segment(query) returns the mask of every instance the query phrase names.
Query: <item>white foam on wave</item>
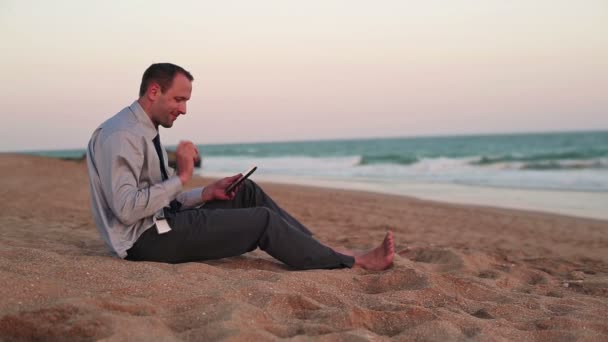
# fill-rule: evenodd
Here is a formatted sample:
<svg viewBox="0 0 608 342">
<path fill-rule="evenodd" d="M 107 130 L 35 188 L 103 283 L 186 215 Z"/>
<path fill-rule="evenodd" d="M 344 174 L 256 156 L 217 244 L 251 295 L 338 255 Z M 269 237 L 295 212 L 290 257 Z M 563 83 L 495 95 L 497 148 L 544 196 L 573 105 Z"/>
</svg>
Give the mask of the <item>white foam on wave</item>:
<svg viewBox="0 0 608 342">
<path fill-rule="evenodd" d="M 608 158 L 593 158 L 595 159 L 577 160 L 570 159 L 556 160 L 534 161 L 518 161 L 500 162 L 478 165 L 473 164 L 473 165 L 489 169 L 512 170 L 572 170 L 579 169 L 577 170 L 592 169 L 608 169 Z"/>
<path fill-rule="evenodd" d="M 342 157 L 212 157 L 204 158 L 202 174 L 208 173 L 218 175 L 239 173 L 253 165 L 259 166 L 257 174 L 265 175 L 310 177 L 320 179 L 330 179 L 354 182 L 385 183 L 396 183 L 409 182 L 470 185 L 522 189 L 538 189 L 601 192 L 608 191 L 608 169 L 573 169 L 528 170 L 512 167 L 506 167 L 494 164 L 486 165 L 475 165 L 471 163 L 476 158 L 427 158 L 410 165 L 387 164 L 372 164 L 360 165 L 361 156 Z"/>
</svg>

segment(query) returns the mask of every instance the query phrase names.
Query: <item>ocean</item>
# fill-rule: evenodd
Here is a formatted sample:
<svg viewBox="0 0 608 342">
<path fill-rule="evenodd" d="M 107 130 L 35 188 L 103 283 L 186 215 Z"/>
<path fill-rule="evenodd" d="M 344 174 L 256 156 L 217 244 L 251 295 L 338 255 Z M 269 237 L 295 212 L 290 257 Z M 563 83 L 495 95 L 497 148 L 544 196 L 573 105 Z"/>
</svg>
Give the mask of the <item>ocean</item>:
<svg viewBox="0 0 608 342">
<path fill-rule="evenodd" d="M 198 145 L 203 160 L 199 175 L 224 176 L 243 171 L 254 165 L 259 167 L 251 178 L 261 180 L 337 187 L 406 195 L 444 201 L 548 211 L 574 215 L 608 219 L 608 131 L 578 132 L 399 138 L 389 138 L 207 145 Z M 45 151 L 35 153 L 58 157 L 80 157 L 85 150 Z"/>
<path fill-rule="evenodd" d="M 297 142 L 209 145 L 199 145 L 203 160 L 202 173 L 230 173 L 246 169 L 249 165 L 258 165 L 260 174 L 271 175 L 316 177 L 328 180 L 367 182 L 424 182 L 513 188 L 591 191 L 608 191 L 608 132 L 586 132 L 582 133 L 562 133 L 403 138 L 390 138 Z"/>
</svg>

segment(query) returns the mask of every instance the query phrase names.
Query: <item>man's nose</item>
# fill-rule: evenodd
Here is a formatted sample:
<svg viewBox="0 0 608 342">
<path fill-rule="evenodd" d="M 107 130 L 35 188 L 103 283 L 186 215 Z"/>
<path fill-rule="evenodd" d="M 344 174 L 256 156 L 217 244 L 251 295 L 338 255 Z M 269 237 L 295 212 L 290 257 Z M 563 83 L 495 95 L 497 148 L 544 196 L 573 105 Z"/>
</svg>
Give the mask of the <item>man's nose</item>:
<svg viewBox="0 0 608 342">
<path fill-rule="evenodd" d="M 186 103 L 183 103 L 179 105 L 178 110 L 180 114 L 185 115 L 187 111 L 187 108 Z"/>
</svg>

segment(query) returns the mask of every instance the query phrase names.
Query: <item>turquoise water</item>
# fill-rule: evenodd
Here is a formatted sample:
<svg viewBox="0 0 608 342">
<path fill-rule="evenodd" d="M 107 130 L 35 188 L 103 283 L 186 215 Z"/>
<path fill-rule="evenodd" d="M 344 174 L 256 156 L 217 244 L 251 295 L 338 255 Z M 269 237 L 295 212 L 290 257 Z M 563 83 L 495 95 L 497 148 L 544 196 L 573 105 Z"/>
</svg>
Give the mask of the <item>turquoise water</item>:
<svg viewBox="0 0 608 342">
<path fill-rule="evenodd" d="M 589 132 L 487 135 L 442 137 L 392 138 L 315 141 L 206 145 L 198 145 L 203 159 L 202 174 L 230 174 L 244 170 L 253 165 L 259 166 L 256 175 L 302 177 L 348 182 L 391 183 L 415 182 L 422 183 L 470 185 L 522 189 L 536 189 L 608 192 L 608 131 Z M 31 153 L 57 157 L 75 158 L 83 156 L 84 150 L 40 151 Z"/>
<path fill-rule="evenodd" d="M 397 138 L 299 142 L 215 145 L 201 145 L 207 156 L 270 157 L 291 157 L 295 156 L 318 157 L 360 157 L 359 165 L 384 164 L 411 165 L 424 160 L 440 158 L 472 158 L 471 163 L 475 165 L 485 165 L 509 162 L 523 162 L 522 168 L 554 169 L 596 167 L 608 167 L 605 160 L 608 156 L 608 132 L 562 133 L 491 135 L 447 137 Z M 570 161 L 580 161 L 581 164 L 571 165 Z"/>
<path fill-rule="evenodd" d="M 228 173 L 242 170 L 251 165 L 257 165 L 262 174 L 269 175 L 302 176 L 344 181 L 371 182 L 416 182 L 516 188 L 591 191 L 608 191 L 608 132 L 592 132 L 463 136 L 447 137 L 391 138 L 324 141 L 215 145 L 199 145 L 203 160 L 203 173 Z"/>
</svg>

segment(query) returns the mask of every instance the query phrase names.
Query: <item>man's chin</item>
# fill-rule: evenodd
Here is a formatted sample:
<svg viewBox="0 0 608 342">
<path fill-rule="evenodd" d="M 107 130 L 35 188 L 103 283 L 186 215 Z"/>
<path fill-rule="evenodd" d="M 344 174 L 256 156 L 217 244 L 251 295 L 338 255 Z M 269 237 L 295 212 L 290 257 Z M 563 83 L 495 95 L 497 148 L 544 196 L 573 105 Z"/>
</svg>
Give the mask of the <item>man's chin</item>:
<svg viewBox="0 0 608 342">
<path fill-rule="evenodd" d="M 165 128 L 171 128 L 173 126 L 173 122 L 168 122 L 170 123 L 162 123 L 161 126 Z"/>
</svg>

